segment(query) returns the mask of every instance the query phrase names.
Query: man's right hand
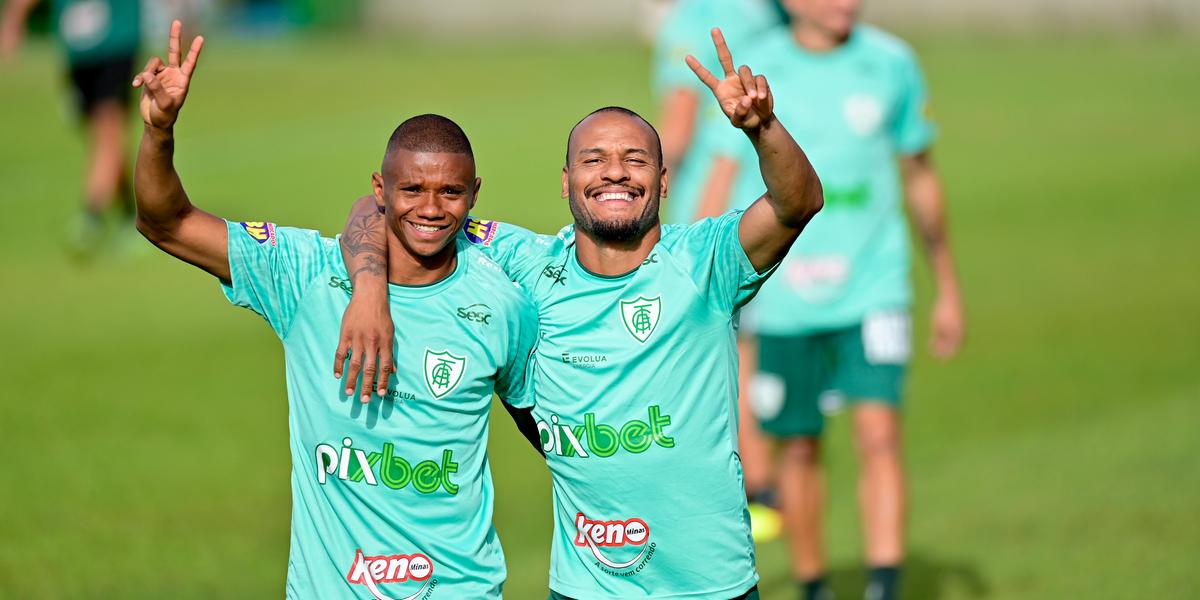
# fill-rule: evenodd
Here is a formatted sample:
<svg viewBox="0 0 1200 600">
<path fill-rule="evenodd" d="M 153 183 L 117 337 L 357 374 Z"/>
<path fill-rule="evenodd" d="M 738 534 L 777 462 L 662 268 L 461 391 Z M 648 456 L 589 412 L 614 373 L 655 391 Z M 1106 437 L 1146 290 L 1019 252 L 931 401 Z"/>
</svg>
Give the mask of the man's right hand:
<svg viewBox="0 0 1200 600">
<path fill-rule="evenodd" d="M 133 79 L 132 86 L 143 90 L 140 102 L 140 112 L 146 126 L 162 130 L 170 129 L 177 119 L 188 92 L 191 78 L 204 42 L 203 37 L 195 37 L 185 60 L 180 61 L 180 39 L 182 26 L 180 21 L 174 20 L 170 29 L 167 64 L 157 57 L 151 58 L 146 65 L 145 69 Z"/>
</svg>

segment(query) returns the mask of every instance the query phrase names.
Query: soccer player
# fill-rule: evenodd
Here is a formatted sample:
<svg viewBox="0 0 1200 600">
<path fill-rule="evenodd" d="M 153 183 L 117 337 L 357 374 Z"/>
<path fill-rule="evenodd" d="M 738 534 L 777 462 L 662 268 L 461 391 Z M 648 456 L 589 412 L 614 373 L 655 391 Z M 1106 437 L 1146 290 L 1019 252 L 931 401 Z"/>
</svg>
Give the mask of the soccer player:
<svg viewBox="0 0 1200 600">
<path fill-rule="evenodd" d="M 775 115 L 767 81 L 744 66 L 737 70 L 718 30 L 712 32 L 725 77 L 719 80 L 690 56 L 688 62 L 715 96 L 731 124 L 744 132 L 757 151 L 767 192 L 748 208 L 689 226 L 659 224 L 659 202 L 668 190 L 658 134 L 643 118 L 624 108 L 605 107 L 583 118 L 570 132 L 561 182 L 575 221 L 555 235 L 541 235 L 504 223 L 469 218 L 464 237 L 499 262 L 511 278 L 533 294 L 542 329 L 534 369 L 537 430 L 552 475 L 555 523 L 550 574 L 551 598 L 757 598 L 757 581 L 736 441 L 737 364 L 733 325 L 742 306 L 751 298 L 822 204 L 820 185 L 807 158 Z M 385 302 L 380 277 L 365 270 L 356 281 L 352 310 L 377 311 L 368 305 Z"/>
<path fill-rule="evenodd" d="M 511 405 L 528 408 L 532 398 L 527 366 L 536 337 L 537 317 L 526 295 L 475 247 L 456 236 L 480 188 L 469 141 L 458 126 L 444 117 L 426 114 L 404 121 L 390 137 L 380 171 L 371 177 L 387 226 L 379 238 L 351 241 L 357 248 L 383 242 L 392 260 L 378 273 L 396 321 L 421 324 L 396 333 L 397 367 L 384 366 L 383 402 L 365 405 L 346 393 L 344 384 L 328 377 L 328 356 L 335 351 L 334 334 L 353 290 L 337 242 L 313 232 L 260 222 L 226 222 L 191 205 L 172 163 L 175 124 L 203 43 L 198 37 L 181 63 L 178 20 L 172 26 L 167 64 L 154 57 L 133 82 L 143 89 L 141 112 L 145 125 L 135 173 L 138 229 L 159 248 L 218 277 L 229 301 L 259 313 L 279 336 L 285 348 L 292 461 L 292 525 L 286 596 L 290 598 L 499 598 L 506 567 L 492 523 L 493 493 L 486 452 L 489 406 L 494 392 Z"/>
<path fill-rule="evenodd" d="M 951 250 L 946 237 L 944 194 L 931 154 L 935 131 L 928 115 L 926 87 L 913 51 L 896 37 L 857 22 L 857 0 L 787 0 L 792 26 L 763 38 L 751 51 L 754 64 L 770 75 L 780 101 L 776 109 L 811 156 L 824 185 L 826 206 L 746 312 L 743 327 L 758 333 L 759 372 L 751 384 L 751 403 L 763 429 L 781 442 L 777 484 L 790 539 L 793 570 L 809 598 L 828 598 L 821 534 L 823 491 L 819 441 L 825 424 L 820 402 L 843 398 L 853 405 L 853 428 L 859 457 L 861 513 L 864 525 L 869 600 L 896 598 L 904 550 L 905 483 L 901 460 L 899 410 L 905 372 L 911 351 L 910 326 L 909 240 L 901 200 L 907 200 L 908 214 L 928 254 L 938 290 L 930 321 L 932 354 L 945 359 L 956 353 L 964 334 L 964 319 Z M 749 152 L 719 150 L 713 186 L 728 185 L 716 172 L 735 171 L 733 203 L 761 188 Z M 725 195 L 718 205 L 705 210 L 713 215 L 728 209 Z M 754 366 L 743 364 L 744 377 Z"/>
<path fill-rule="evenodd" d="M 130 94 L 129 82 L 134 73 L 141 32 L 140 0 L 52 0 L 53 20 L 57 37 L 65 53 L 75 107 L 84 121 L 88 143 L 88 156 L 84 180 L 83 209 L 73 232 L 75 250 L 84 256 L 98 249 L 110 234 L 126 231 L 132 234 L 133 209 L 129 186 L 126 152 L 126 135 Z M 9 61 L 17 54 L 22 43 L 25 24 L 30 13 L 39 0 L 8 0 L 0 25 L 0 56 Z"/>
</svg>

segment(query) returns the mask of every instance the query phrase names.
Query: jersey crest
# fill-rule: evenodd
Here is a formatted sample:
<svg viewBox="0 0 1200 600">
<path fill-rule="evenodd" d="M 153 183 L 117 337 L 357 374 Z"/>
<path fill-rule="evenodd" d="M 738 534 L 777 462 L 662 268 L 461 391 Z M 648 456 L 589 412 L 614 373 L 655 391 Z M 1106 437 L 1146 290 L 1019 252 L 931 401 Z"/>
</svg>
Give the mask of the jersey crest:
<svg viewBox="0 0 1200 600">
<path fill-rule="evenodd" d="M 467 360 L 465 356 L 456 356 L 447 350 L 436 351 L 426 348 L 423 364 L 424 379 L 430 392 L 436 400 L 445 396 L 455 389 L 462 379 Z"/>
<path fill-rule="evenodd" d="M 650 299 L 640 295 L 636 300 L 620 300 L 620 315 L 625 326 L 630 335 L 640 343 L 645 344 L 655 330 L 659 321 L 661 313 L 661 295 Z"/>
</svg>

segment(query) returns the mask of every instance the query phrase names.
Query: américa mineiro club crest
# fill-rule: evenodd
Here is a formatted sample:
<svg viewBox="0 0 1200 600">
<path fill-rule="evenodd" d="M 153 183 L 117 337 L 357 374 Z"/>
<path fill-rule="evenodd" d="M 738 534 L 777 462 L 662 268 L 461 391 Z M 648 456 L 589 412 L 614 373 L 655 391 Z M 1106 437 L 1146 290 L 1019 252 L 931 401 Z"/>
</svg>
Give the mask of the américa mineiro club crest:
<svg viewBox="0 0 1200 600">
<path fill-rule="evenodd" d="M 434 351 L 426 347 L 423 364 L 424 379 L 430 392 L 435 399 L 440 399 L 454 390 L 461 381 L 464 373 L 467 360 L 465 356 L 456 356 L 448 350 Z"/>
<path fill-rule="evenodd" d="M 650 299 L 640 295 L 636 300 L 620 300 L 620 313 L 626 329 L 639 343 L 645 343 L 653 333 L 657 326 L 661 312 L 661 295 Z"/>
</svg>

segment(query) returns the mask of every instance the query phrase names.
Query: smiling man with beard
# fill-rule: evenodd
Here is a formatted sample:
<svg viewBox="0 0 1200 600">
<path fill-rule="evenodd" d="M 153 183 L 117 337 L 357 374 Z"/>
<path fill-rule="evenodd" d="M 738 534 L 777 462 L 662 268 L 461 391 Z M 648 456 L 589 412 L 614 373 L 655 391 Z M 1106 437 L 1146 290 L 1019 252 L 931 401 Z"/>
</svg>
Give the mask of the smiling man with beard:
<svg viewBox="0 0 1200 600">
<path fill-rule="evenodd" d="M 582 119 L 569 134 L 561 187 L 576 222 L 552 237 L 494 221 L 468 219 L 463 236 L 499 263 L 510 277 L 533 295 L 542 330 L 534 366 L 536 434 L 552 474 L 555 520 L 549 584 L 552 598 L 757 598 L 757 579 L 736 442 L 737 355 L 734 336 L 738 315 L 822 204 L 821 185 L 803 152 L 773 114 L 773 101 L 765 79 L 744 66 L 737 72 L 718 30 L 712 33 L 725 74 L 720 81 L 689 56 L 689 65 L 713 92 L 732 125 L 744 131 L 757 150 L 768 193 L 747 209 L 687 226 L 661 225 L 658 202 L 667 192 L 667 175 L 657 131 L 636 113 L 619 107 L 601 108 Z M 364 269 L 355 280 L 356 292 L 344 320 L 342 346 L 357 354 L 390 353 L 390 348 L 361 347 L 361 331 L 387 329 L 391 323 L 372 322 L 372 315 L 387 314 L 381 278 Z M 355 213 L 369 220 L 373 208 L 360 200 Z M 369 223 L 352 217 L 348 236 Z M 366 253 L 347 261 L 365 262 Z M 370 262 L 388 258 L 371 254 Z"/>
</svg>

